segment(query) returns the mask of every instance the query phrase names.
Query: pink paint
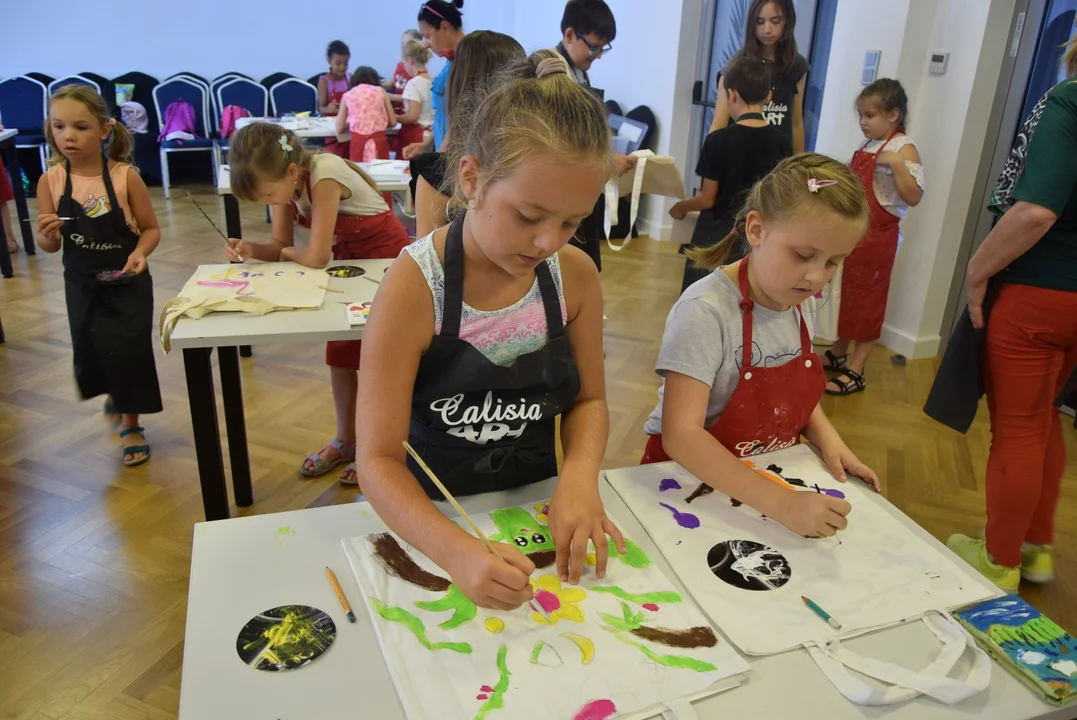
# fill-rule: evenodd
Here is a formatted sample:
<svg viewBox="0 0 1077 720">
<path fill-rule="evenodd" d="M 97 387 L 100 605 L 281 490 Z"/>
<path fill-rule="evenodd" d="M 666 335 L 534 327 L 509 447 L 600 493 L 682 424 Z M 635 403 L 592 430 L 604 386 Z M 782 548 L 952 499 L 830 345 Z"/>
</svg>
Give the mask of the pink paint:
<svg viewBox="0 0 1077 720">
<path fill-rule="evenodd" d="M 659 611 L 659 605 L 651 603 L 647 603 L 642 605 L 643 608 L 650 611 L 655 612 Z"/>
<path fill-rule="evenodd" d="M 616 714 L 617 710 L 613 702 L 607 699 L 593 701 L 584 706 L 575 716 L 573 720 L 606 720 Z"/>
<path fill-rule="evenodd" d="M 559 598 L 555 594 L 541 589 L 535 592 L 534 597 L 541 607 L 548 613 L 553 612 L 560 609 L 561 605 Z"/>
<path fill-rule="evenodd" d="M 488 695 L 486 694 L 480 694 L 475 697 L 477 698 L 475 699 L 484 701 L 488 699 Z"/>
<path fill-rule="evenodd" d="M 480 689 L 481 692 L 486 693 L 490 693 L 495 692 L 493 688 L 487 685 L 483 685 Z"/>
</svg>

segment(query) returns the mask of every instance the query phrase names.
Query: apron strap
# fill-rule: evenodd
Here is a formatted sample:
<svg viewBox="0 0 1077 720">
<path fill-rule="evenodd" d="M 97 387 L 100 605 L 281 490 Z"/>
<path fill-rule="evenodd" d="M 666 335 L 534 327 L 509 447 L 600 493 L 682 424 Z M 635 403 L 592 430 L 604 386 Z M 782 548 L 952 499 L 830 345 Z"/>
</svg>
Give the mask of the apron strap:
<svg viewBox="0 0 1077 720">
<path fill-rule="evenodd" d="M 536 272 L 546 317 L 548 339 L 553 340 L 563 335 L 564 328 L 561 307 L 561 301 L 556 288 L 549 265 L 549 260 L 541 262 L 537 267 Z"/>
<path fill-rule="evenodd" d="M 743 120 L 766 120 L 763 114 L 759 112 L 745 112 L 733 120 L 734 123 L 737 123 Z"/>
<path fill-rule="evenodd" d="M 112 222 L 117 232 L 122 235 L 128 231 L 128 227 L 123 209 L 119 204 L 111 179 L 107 156 L 102 152 L 102 176 L 111 208 Z"/>
<path fill-rule="evenodd" d="M 462 309 L 462 299 L 464 272 L 463 263 L 463 247 L 462 228 L 466 211 L 453 220 L 447 232 L 444 255 L 444 267 L 445 277 L 441 335 L 449 337 L 459 337 Z"/>
<path fill-rule="evenodd" d="M 750 297 L 748 274 L 748 268 L 749 252 L 741 261 L 738 271 L 738 279 L 742 297 L 740 304 L 742 315 L 742 331 L 743 345 L 742 350 L 743 356 L 741 368 L 742 373 L 750 371 L 752 356 L 752 339 L 754 302 Z M 802 341 L 806 331 L 806 327 L 802 327 Z"/>
<path fill-rule="evenodd" d="M 61 196 L 61 200 L 66 199 L 70 200 L 72 196 L 72 185 L 70 167 L 70 159 L 65 158 L 64 162 L 65 176 L 65 185 L 63 195 Z"/>
</svg>

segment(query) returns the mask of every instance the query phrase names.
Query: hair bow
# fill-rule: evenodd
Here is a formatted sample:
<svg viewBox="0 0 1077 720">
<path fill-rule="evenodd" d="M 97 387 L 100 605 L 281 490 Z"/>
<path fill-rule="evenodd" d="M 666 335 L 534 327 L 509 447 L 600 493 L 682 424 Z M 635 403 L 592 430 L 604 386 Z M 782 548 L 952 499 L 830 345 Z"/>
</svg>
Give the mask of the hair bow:
<svg viewBox="0 0 1077 720">
<path fill-rule="evenodd" d="M 818 180 L 814 178 L 809 178 L 807 182 L 807 186 L 810 193 L 817 193 L 820 188 L 838 185 L 839 184 L 837 180 Z"/>
<path fill-rule="evenodd" d="M 279 143 L 281 147 L 284 152 L 289 153 L 293 150 L 293 146 L 288 142 L 288 136 L 286 132 L 279 137 Z"/>
</svg>

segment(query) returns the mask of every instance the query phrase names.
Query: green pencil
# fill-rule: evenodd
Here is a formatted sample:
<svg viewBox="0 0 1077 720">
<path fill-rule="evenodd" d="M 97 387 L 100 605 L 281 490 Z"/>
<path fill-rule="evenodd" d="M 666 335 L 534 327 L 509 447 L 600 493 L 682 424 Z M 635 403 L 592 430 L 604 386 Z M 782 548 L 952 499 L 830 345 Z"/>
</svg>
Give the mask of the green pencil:
<svg viewBox="0 0 1077 720">
<path fill-rule="evenodd" d="M 839 623 L 818 605 L 810 599 L 802 595 L 801 597 L 804 603 L 818 616 L 829 624 L 833 628 L 840 631 L 842 628 L 841 624 Z"/>
</svg>

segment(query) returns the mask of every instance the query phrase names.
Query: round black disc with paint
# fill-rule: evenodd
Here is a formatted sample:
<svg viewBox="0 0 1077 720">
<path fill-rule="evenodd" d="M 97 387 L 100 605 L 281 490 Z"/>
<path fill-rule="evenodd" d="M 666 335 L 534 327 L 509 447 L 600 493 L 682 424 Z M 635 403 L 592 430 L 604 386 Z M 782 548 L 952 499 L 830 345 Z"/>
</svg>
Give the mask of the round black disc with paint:
<svg viewBox="0 0 1077 720">
<path fill-rule="evenodd" d="M 316 608 L 300 605 L 289 605 L 269 609 L 252 618 L 241 630 L 237 639 L 237 652 L 245 664 L 258 670 L 271 671 L 282 671 L 294 669 L 308 664 L 328 650 L 337 636 L 335 622 L 324 612 Z"/>
<path fill-rule="evenodd" d="M 775 590 L 785 585 L 791 578 L 791 567 L 787 559 L 775 550 L 758 542 L 743 540 L 729 540 L 714 545 L 707 554 L 707 563 L 712 573 L 722 581 L 737 588 L 748 590 Z"/>
<path fill-rule="evenodd" d="M 359 277 L 365 274 L 365 270 L 361 267 L 345 265 L 326 268 L 326 271 L 330 276 L 340 278 L 350 278 Z"/>
</svg>

